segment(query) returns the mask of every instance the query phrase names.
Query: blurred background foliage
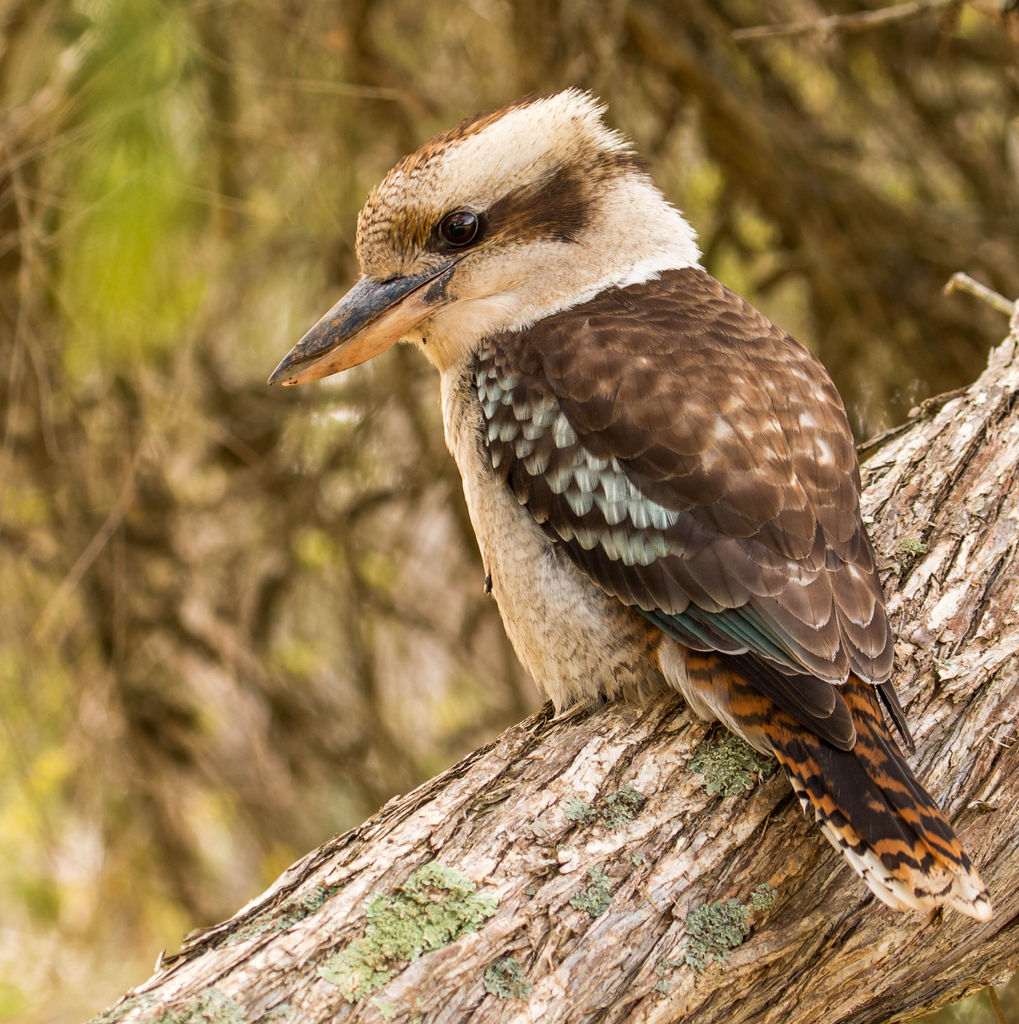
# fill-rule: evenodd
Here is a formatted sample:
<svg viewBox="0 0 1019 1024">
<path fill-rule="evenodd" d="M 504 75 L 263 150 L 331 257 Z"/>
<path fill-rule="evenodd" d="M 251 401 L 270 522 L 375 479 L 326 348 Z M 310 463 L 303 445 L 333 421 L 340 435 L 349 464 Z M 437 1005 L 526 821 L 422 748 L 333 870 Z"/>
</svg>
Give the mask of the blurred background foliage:
<svg viewBox="0 0 1019 1024">
<path fill-rule="evenodd" d="M 489 602 L 438 415 L 435 378 L 414 351 L 402 350 L 323 385 L 270 393 L 263 381 L 278 359 L 354 278 L 353 222 L 364 195 L 390 165 L 436 130 L 529 92 L 584 85 L 609 102 L 611 122 L 634 136 L 663 188 L 700 230 L 708 268 L 810 344 L 830 366 L 862 435 L 899 420 L 924 396 L 969 383 L 1005 329 L 1004 318 L 966 296 L 941 297 L 948 275 L 963 269 L 1008 296 L 1019 296 L 1019 27 L 990 0 L 933 1 L 910 17 L 757 37 L 740 31 L 762 23 L 789 25 L 881 7 L 881 0 L 687 0 L 435 0 L 0 0 L 0 729 L 0 1021 L 80 1021 L 147 975 L 160 949 L 235 910 L 294 858 L 450 763 L 537 705 Z"/>
</svg>

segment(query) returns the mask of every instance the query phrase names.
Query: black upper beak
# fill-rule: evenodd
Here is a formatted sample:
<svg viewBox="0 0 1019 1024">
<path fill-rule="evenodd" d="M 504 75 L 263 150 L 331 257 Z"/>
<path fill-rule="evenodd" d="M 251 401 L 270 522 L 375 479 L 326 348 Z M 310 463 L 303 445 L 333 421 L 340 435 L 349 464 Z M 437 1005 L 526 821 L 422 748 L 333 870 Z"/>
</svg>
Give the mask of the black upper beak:
<svg viewBox="0 0 1019 1024">
<path fill-rule="evenodd" d="M 445 298 L 446 286 L 456 264 L 448 261 L 439 267 L 422 273 L 379 281 L 366 276 L 361 278 L 339 302 L 309 330 L 279 364 L 268 379 L 268 383 L 295 384 L 323 377 L 366 361 L 387 348 L 437 309 Z"/>
</svg>

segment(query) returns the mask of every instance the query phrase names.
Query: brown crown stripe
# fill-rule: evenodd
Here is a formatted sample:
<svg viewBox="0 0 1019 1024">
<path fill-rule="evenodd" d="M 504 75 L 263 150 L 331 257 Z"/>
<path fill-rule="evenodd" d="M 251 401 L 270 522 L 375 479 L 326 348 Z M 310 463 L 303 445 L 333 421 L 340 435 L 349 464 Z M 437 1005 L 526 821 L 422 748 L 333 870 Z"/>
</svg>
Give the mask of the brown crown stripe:
<svg viewBox="0 0 1019 1024">
<path fill-rule="evenodd" d="M 415 152 L 404 157 L 390 172 L 390 176 L 401 174 L 411 175 L 429 163 L 449 145 L 479 134 L 511 112 L 531 105 L 544 99 L 548 99 L 551 95 L 529 94 L 495 111 L 484 113 L 476 113 L 464 119 L 451 129 L 444 130 L 434 135 Z"/>
</svg>

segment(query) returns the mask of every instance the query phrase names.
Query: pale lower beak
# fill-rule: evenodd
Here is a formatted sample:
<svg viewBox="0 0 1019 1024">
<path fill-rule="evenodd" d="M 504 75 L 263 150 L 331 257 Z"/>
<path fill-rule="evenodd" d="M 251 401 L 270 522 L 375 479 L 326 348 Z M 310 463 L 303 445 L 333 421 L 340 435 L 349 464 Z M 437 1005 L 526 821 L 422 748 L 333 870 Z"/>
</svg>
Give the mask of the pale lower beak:
<svg viewBox="0 0 1019 1024">
<path fill-rule="evenodd" d="M 292 385 L 322 378 L 360 364 L 383 352 L 434 313 L 447 299 L 446 290 L 456 262 L 448 262 L 436 269 L 419 274 L 380 281 L 366 276 L 361 278 L 339 302 L 310 329 L 279 364 L 268 379 L 269 384 Z"/>
</svg>

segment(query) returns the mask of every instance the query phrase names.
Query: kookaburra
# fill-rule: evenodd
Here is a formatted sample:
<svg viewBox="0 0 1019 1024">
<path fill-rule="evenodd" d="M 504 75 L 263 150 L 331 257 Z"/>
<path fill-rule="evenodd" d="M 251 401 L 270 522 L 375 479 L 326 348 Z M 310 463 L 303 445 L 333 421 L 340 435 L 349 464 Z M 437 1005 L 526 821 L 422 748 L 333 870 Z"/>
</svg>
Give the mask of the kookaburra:
<svg viewBox="0 0 1019 1024">
<path fill-rule="evenodd" d="M 369 197 L 358 219 L 356 249 L 363 276 L 278 365 L 269 383 L 298 384 L 351 368 L 401 341 L 415 343 L 440 373 L 445 440 L 457 463 L 492 593 L 519 659 L 558 709 L 607 696 L 643 700 L 670 689 L 782 764 L 803 806 L 881 900 L 900 909 L 926 910 L 944 904 L 982 920 L 992 912 L 984 887 L 948 822 L 907 766 L 883 717 L 882 705 L 910 749 L 913 744 L 891 682 L 893 644 L 871 545 L 861 518 L 859 466 L 843 403 L 822 365 L 796 341 L 702 269 L 693 229 L 654 184 L 627 140 L 603 124 L 601 107 L 591 95 L 570 90 L 467 119 L 398 163 Z"/>
</svg>

